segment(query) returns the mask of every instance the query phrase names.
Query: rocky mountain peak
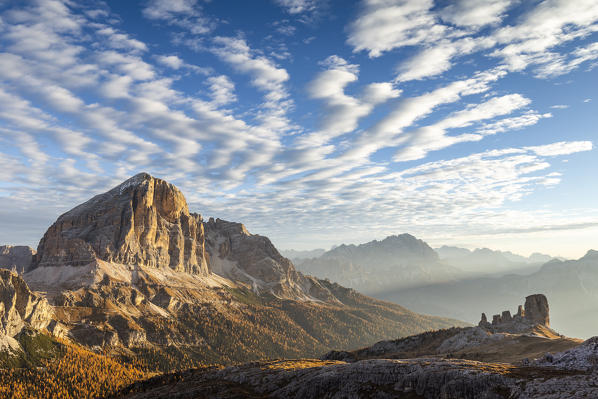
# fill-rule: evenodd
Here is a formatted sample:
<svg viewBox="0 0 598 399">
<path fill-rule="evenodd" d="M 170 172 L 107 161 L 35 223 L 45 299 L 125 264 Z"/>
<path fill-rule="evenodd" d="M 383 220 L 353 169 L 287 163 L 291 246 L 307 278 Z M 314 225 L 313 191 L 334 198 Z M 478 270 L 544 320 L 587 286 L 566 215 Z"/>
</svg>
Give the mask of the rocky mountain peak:
<svg viewBox="0 0 598 399">
<path fill-rule="evenodd" d="M 594 250 L 588 250 L 588 252 L 580 259 L 587 260 L 598 260 L 598 251 Z"/>
<path fill-rule="evenodd" d="M 98 195 L 60 216 L 48 230 L 40 242 L 38 248 L 38 252 L 33 258 L 32 269 L 42 266 L 81 266 L 91 263 L 97 259 L 108 262 L 156 267 L 169 267 L 174 270 L 198 274 L 208 274 L 208 268 L 204 245 L 204 232 L 202 219 L 200 215 L 190 213 L 184 196 L 174 185 L 145 173 L 141 173 L 129 179 L 105 193 Z"/>
<path fill-rule="evenodd" d="M 159 271 L 173 271 L 204 277 L 221 282 L 217 276 L 251 287 L 255 293 L 268 292 L 285 299 L 337 301 L 335 297 L 315 279 L 298 274 L 291 261 L 281 255 L 267 237 L 251 234 L 243 224 L 211 218 L 205 223 L 199 214 L 190 213 L 184 195 L 174 185 L 145 173 L 141 173 L 63 214 L 48 230 L 40 242 L 32 263 L 32 269 L 27 275 L 28 281 L 47 290 L 44 281 L 50 277 L 71 288 L 78 286 L 86 287 L 103 281 L 105 276 L 123 281 L 136 281 L 140 275 L 139 266 L 151 269 L 142 272 L 154 275 Z M 48 266 L 62 269 L 47 270 Z M 75 267 L 76 271 L 63 269 Z"/>
</svg>

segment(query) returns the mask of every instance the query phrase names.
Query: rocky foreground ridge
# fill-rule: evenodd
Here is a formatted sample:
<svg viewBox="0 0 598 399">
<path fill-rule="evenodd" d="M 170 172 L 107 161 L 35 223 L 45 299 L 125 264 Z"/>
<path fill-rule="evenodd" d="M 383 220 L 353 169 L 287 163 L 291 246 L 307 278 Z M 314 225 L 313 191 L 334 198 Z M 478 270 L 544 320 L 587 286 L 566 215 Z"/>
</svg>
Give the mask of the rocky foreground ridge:
<svg viewBox="0 0 598 399">
<path fill-rule="evenodd" d="M 372 346 L 353 351 L 331 351 L 321 359 L 290 360 L 254 363 L 225 368 L 219 367 L 197 369 L 158 377 L 134 384 L 122 391 L 120 397 L 141 399 L 166 397 L 177 398 L 200 397 L 227 398 L 247 397 L 274 398 L 428 398 L 460 399 L 473 398 L 587 398 L 595 396 L 598 383 L 598 337 L 585 341 L 562 337 L 548 327 L 548 304 L 545 296 L 538 294 L 527 297 L 525 315 L 509 321 L 481 326 L 433 331 L 391 341 L 380 341 Z"/>
<path fill-rule="evenodd" d="M 53 311 L 52 320 L 60 324 L 66 337 L 85 346 L 114 353 L 124 358 L 145 359 L 163 370 L 186 367 L 199 363 L 225 363 L 272 358 L 315 356 L 332 347 L 353 347 L 366 345 L 388 336 L 404 336 L 426 330 L 462 324 L 458 321 L 416 314 L 400 306 L 372 299 L 347 288 L 299 273 L 289 260 L 280 255 L 268 238 L 248 232 L 244 225 L 219 219 L 204 220 L 201 215 L 190 212 L 184 196 L 175 186 L 163 180 L 141 173 L 61 215 L 45 234 L 22 277 L 32 289 L 43 293 Z"/>
</svg>

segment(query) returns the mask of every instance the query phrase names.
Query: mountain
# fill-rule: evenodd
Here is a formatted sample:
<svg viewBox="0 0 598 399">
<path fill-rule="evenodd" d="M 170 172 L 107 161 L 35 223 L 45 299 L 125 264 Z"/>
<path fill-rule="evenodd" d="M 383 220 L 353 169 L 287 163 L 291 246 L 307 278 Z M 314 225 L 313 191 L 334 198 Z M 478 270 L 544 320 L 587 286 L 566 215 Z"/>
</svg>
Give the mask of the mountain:
<svg viewBox="0 0 598 399">
<path fill-rule="evenodd" d="M 529 258 L 507 251 L 492 250 L 487 248 L 478 248 L 472 251 L 464 248 L 449 246 L 443 246 L 435 249 L 439 256 L 442 262 L 458 268 L 465 272 L 481 274 L 503 274 L 506 272 L 532 272 L 537 270 L 543 264 L 555 258 L 548 255 L 537 253 L 532 254 Z"/>
<path fill-rule="evenodd" d="M 300 261 L 307 259 L 310 259 L 318 257 L 325 253 L 327 250 L 319 248 L 318 249 L 308 250 L 292 250 L 294 249 L 282 250 L 281 253 L 282 255 L 288 258 L 293 262 Z"/>
<path fill-rule="evenodd" d="M 408 234 L 402 234 L 388 237 L 380 241 L 375 240 L 361 245 L 341 245 L 324 253 L 320 257 L 306 260 L 297 263 L 297 268 L 305 273 L 329 279 L 345 286 L 351 287 L 363 292 L 371 294 L 388 289 L 396 289 L 441 281 L 451 281 L 459 274 L 459 270 L 440 262 L 438 255 L 427 243 Z"/>
<path fill-rule="evenodd" d="M 15 269 L 17 272 L 22 273 L 26 272 L 30 265 L 33 257 L 35 254 L 35 250 L 27 246 L 14 246 L 4 245 L 0 247 L 0 268 L 11 269 Z"/>
<path fill-rule="evenodd" d="M 586 255 L 577 260 L 563 261 L 556 259 L 546 263 L 537 271 L 528 275 L 510 274 L 497 277 L 472 278 L 458 281 L 436 284 L 410 289 L 382 292 L 377 297 L 386 300 L 396 301 L 416 311 L 460 318 L 471 322 L 475 322 L 471 315 L 502 305 L 515 306 L 519 297 L 530 291 L 543 292 L 554 300 L 552 312 L 555 316 L 554 324 L 557 329 L 569 336 L 580 337 L 589 337 L 596 334 L 596 325 L 595 321 L 598 317 L 598 252 L 590 250 Z"/>
<path fill-rule="evenodd" d="M 475 327 L 444 329 L 393 340 L 380 341 L 371 346 L 352 351 L 330 351 L 319 360 L 313 359 L 284 360 L 245 364 L 227 368 L 201 368 L 157 377 L 130 385 L 119 392 L 124 398 L 197 397 L 228 398 L 235 397 L 300 398 L 340 397 L 393 398 L 445 398 L 449 399 L 506 398 L 540 398 L 593 397 L 598 383 L 598 336 L 585 342 L 561 336 L 549 327 L 549 310 L 547 298 L 543 294 L 527 295 L 525 303 L 513 317 L 506 310 L 491 323 L 483 320 Z"/>
<path fill-rule="evenodd" d="M 454 320 L 417 314 L 397 305 L 367 297 L 353 290 L 300 273 L 289 260 L 283 257 L 266 237 L 250 233 L 242 224 L 216 219 L 203 220 L 201 215 L 190 212 L 183 194 L 172 184 L 142 173 L 76 207 L 60 216 L 44 235 L 23 278 L 31 288 L 44 294 L 53 310 L 52 320 L 60 325 L 65 336 L 73 342 L 89 348 L 103 348 L 103 352 L 151 369 L 170 370 L 203 363 L 227 363 L 272 358 L 314 356 L 332 347 L 359 347 L 388 336 L 403 336 L 427 330 L 464 324 Z"/>
</svg>

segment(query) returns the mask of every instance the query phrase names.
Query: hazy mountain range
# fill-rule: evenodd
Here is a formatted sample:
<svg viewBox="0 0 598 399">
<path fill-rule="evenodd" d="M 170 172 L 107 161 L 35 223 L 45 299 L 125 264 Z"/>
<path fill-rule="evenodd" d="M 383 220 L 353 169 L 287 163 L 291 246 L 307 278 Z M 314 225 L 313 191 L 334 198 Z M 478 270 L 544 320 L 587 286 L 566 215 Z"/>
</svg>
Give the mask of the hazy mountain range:
<svg viewBox="0 0 598 399">
<path fill-rule="evenodd" d="M 553 316 L 553 327 L 566 335 L 584 338 L 596 335 L 598 315 L 598 252 L 591 250 L 579 260 L 563 261 L 556 259 L 546 263 L 537 271 L 528 275 L 510 274 L 497 277 L 485 277 L 461 280 L 396 291 L 389 290 L 385 292 L 376 293 L 376 297 L 400 303 L 414 310 L 430 314 L 441 314 L 452 317 L 459 317 L 465 321 L 475 322 L 474 315 L 502 304 L 513 308 L 522 294 L 532 292 L 542 292 L 551 298 L 551 312 Z"/>
<path fill-rule="evenodd" d="M 359 245 L 342 245 L 313 259 L 296 261 L 297 268 L 303 272 L 338 282 L 381 299 L 392 301 L 422 313 L 452 317 L 471 322 L 476 322 L 480 313 L 487 309 L 515 306 L 521 297 L 531 292 L 542 292 L 551 298 L 554 327 L 568 336 L 583 337 L 595 336 L 598 316 L 598 252 L 590 251 L 579 260 L 567 260 L 537 253 L 526 257 L 509 252 L 492 250 L 485 248 L 470 250 L 463 248 L 443 246 L 434 250 L 424 242 L 408 234 L 403 234 Z"/>
<path fill-rule="evenodd" d="M 554 258 L 547 255 L 537 254 L 527 257 L 511 253 L 481 248 L 472 251 L 464 248 L 444 246 L 434 249 L 425 242 L 409 234 L 402 234 L 388 237 L 380 241 L 376 240 L 360 245 L 339 245 L 328 251 L 319 250 L 309 251 L 296 251 L 290 250 L 285 252 L 294 263 L 299 270 L 307 274 L 330 280 L 365 293 L 374 294 L 383 291 L 401 289 L 442 282 L 454 282 L 466 278 L 484 275 L 499 275 L 508 272 L 530 273 L 537 270 L 544 263 Z"/>
</svg>

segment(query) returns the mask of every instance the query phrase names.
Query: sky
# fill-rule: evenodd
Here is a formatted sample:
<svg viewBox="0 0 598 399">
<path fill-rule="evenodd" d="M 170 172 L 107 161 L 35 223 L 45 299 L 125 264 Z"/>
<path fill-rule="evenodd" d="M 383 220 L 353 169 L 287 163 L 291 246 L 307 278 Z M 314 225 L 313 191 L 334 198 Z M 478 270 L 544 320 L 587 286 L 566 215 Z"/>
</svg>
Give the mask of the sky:
<svg viewBox="0 0 598 399">
<path fill-rule="evenodd" d="M 447 244 L 579 257 L 591 248 L 598 249 L 598 159 L 595 148 L 598 135 L 598 3 L 594 0 L 465 0 L 443 1 L 421 0 L 146 0 L 140 1 L 0 0 L 0 243 L 36 245 L 56 216 L 142 171 L 175 183 L 184 192 L 192 212 L 244 223 L 251 232 L 268 236 L 279 248 L 307 249 L 379 239 L 391 234 L 410 233 L 434 245 Z"/>
</svg>

